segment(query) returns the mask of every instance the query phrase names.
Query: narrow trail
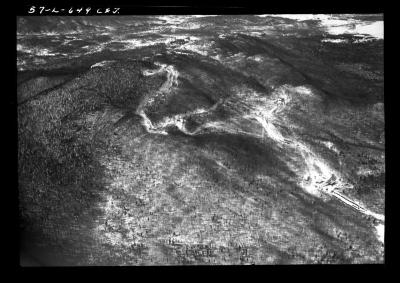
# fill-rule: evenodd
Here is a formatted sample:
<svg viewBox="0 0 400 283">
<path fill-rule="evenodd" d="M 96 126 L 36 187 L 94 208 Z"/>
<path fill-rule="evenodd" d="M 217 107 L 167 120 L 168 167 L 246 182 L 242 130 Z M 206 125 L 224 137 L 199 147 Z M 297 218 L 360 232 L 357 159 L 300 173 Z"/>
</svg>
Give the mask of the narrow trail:
<svg viewBox="0 0 400 283">
<path fill-rule="evenodd" d="M 155 63 L 160 68 L 156 70 L 144 70 L 143 75 L 147 76 L 151 76 L 157 74 L 165 72 L 167 73 L 167 79 L 166 81 L 155 94 L 151 93 L 144 97 L 137 108 L 136 114 L 142 117 L 143 121 L 143 125 L 149 133 L 160 134 L 167 135 L 168 133 L 164 130 L 165 126 L 155 126 L 148 117 L 145 112 L 146 105 L 153 103 L 156 97 L 164 96 L 171 92 L 171 91 L 174 86 L 178 86 L 178 77 L 179 73 L 174 67 L 170 65 L 161 64 Z"/>
<path fill-rule="evenodd" d="M 160 68 L 156 70 L 145 70 L 142 75 L 150 76 L 162 73 L 167 73 L 167 80 L 156 93 L 150 93 L 142 100 L 137 109 L 136 114 L 143 118 L 143 125 L 149 133 L 167 135 L 168 133 L 165 129 L 170 126 L 174 125 L 181 131 L 187 135 L 195 135 L 199 133 L 204 129 L 208 127 L 218 128 L 219 127 L 223 128 L 220 124 L 215 122 L 202 125 L 197 129 L 191 132 L 186 129 L 185 122 L 187 116 L 209 112 L 215 110 L 216 108 L 222 101 L 218 102 L 208 109 L 198 109 L 182 114 L 178 114 L 170 117 L 166 117 L 154 125 L 145 112 L 146 105 L 153 103 L 157 97 L 169 95 L 173 89 L 173 88 L 178 86 L 178 80 L 179 72 L 173 67 L 174 66 L 156 63 Z"/>
<path fill-rule="evenodd" d="M 306 169 L 300 169 L 289 162 L 287 163 L 294 171 L 298 173 L 300 181 L 299 184 L 306 192 L 320 198 L 333 197 L 344 204 L 365 215 L 373 217 L 377 220 L 376 230 L 378 239 L 383 243 L 383 234 L 385 217 L 366 208 L 364 204 L 350 198 L 340 191 L 346 188 L 351 188 L 354 186 L 349 183 L 321 157 L 308 146 L 294 133 L 284 135 L 275 125 L 283 122 L 284 112 L 288 110 L 292 98 L 286 91 L 277 91 L 267 98 L 252 98 L 241 101 L 247 112 L 240 118 L 258 121 L 263 129 L 261 136 L 239 130 L 228 122 L 217 121 L 207 122 L 191 132 L 187 130 L 185 125 L 186 117 L 192 115 L 214 111 L 220 104 L 229 102 L 221 100 L 208 109 L 199 109 L 165 118 L 156 124 L 153 124 L 146 114 L 144 110 L 147 104 L 153 102 L 156 97 L 166 95 L 172 91 L 174 87 L 178 86 L 178 80 L 179 73 L 174 67 L 162 64 L 157 64 L 160 68 L 154 71 L 144 71 L 144 75 L 149 76 L 164 72 L 167 72 L 167 80 L 155 94 L 150 94 L 144 98 L 142 102 L 137 109 L 137 114 L 143 118 L 143 125 L 149 133 L 166 135 L 169 133 L 165 129 L 169 126 L 175 125 L 184 134 L 192 136 L 200 134 L 203 130 L 208 129 L 233 133 L 239 133 L 256 136 L 263 139 L 267 137 L 275 141 L 279 147 L 290 149 L 300 154 Z M 297 87 L 297 92 L 312 95 L 312 91 L 304 87 Z"/>
</svg>

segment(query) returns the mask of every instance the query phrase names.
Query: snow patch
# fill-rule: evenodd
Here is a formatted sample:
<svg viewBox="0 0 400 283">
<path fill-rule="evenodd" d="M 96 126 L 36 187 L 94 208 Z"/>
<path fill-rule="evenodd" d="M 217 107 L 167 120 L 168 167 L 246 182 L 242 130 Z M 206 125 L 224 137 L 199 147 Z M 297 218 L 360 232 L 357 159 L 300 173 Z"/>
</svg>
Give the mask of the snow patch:
<svg viewBox="0 0 400 283">
<path fill-rule="evenodd" d="M 322 141 L 321 143 L 323 144 L 329 149 L 333 151 L 337 154 L 341 153 L 340 152 L 332 142 L 328 141 Z"/>
<path fill-rule="evenodd" d="M 374 228 L 376 228 L 376 232 L 378 237 L 378 240 L 382 243 L 384 243 L 384 237 L 385 229 L 385 225 L 383 224 L 379 224 Z"/>
<path fill-rule="evenodd" d="M 177 48 L 178 50 L 182 50 L 189 51 L 203 55 L 203 56 L 207 56 L 208 54 L 208 50 L 210 49 L 211 45 L 212 44 L 199 44 L 191 43 L 187 43 L 182 45 Z"/>
<path fill-rule="evenodd" d="M 23 52 L 34 55 L 35 56 L 54 56 L 59 55 L 59 53 L 51 52 L 49 49 L 45 48 L 41 48 L 37 47 L 33 48 L 30 48 L 21 44 L 17 44 L 17 51 Z"/>
<path fill-rule="evenodd" d="M 329 14 L 266 14 L 257 16 L 261 17 L 279 17 L 286 18 L 294 20 L 302 21 L 309 20 L 316 20 L 320 21 L 321 26 L 326 29 L 328 33 L 336 35 L 343 34 L 349 34 L 368 35 L 380 39 L 384 39 L 384 26 L 383 21 L 367 22 L 348 18 L 344 18 L 337 15 Z"/>
<path fill-rule="evenodd" d="M 346 39 L 324 39 L 320 41 L 322 42 L 337 43 L 346 43 L 350 42 Z"/>
<path fill-rule="evenodd" d="M 326 27 L 329 33 L 332 34 L 336 35 L 343 34 L 351 34 L 368 35 L 374 37 L 378 39 L 382 39 L 384 38 L 384 34 L 383 21 L 377 21 L 373 23 L 365 23 L 361 22 L 353 21 L 349 23 L 341 25 L 333 26 L 328 26 Z"/>
<path fill-rule="evenodd" d="M 116 61 L 112 60 L 105 60 L 100 62 L 99 62 L 91 66 L 90 68 L 101 67 L 108 66 Z"/>
<path fill-rule="evenodd" d="M 258 55 L 253 55 L 255 56 L 251 56 L 246 59 L 252 60 L 258 62 L 262 62 L 264 58 L 262 56 Z"/>
</svg>

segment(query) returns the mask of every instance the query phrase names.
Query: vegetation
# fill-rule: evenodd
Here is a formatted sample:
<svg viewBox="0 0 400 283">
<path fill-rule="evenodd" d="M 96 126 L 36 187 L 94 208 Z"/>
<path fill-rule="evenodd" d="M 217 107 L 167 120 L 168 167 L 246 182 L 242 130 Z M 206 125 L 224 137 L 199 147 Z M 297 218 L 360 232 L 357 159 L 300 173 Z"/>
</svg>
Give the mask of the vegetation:
<svg viewBox="0 0 400 283">
<path fill-rule="evenodd" d="M 345 195 L 364 204 L 375 213 L 384 213 L 385 172 L 384 164 L 383 67 L 382 40 L 358 42 L 350 34 L 331 37 L 348 40 L 346 44 L 325 42 L 326 34 L 317 28 L 318 22 L 247 16 L 197 18 L 190 24 L 146 34 L 155 24 L 145 16 L 136 22 L 124 17 L 109 17 L 103 22 L 95 16 L 85 22 L 80 18 L 61 27 L 58 20 L 38 17 L 19 21 L 19 44 L 53 49 L 69 55 L 33 55 L 21 49 L 17 55 L 26 61 L 26 70 L 18 72 L 18 159 L 21 230 L 25 236 L 24 245 L 49 265 L 247 264 L 328 263 L 367 263 L 383 261 L 383 245 L 378 241 L 375 231 L 376 220 L 366 217 L 333 198 L 318 198 L 306 192 L 301 185 L 306 165 L 299 144 L 308 148 L 355 186 L 341 189 Z M 184 126 L 176 123 L 163 128 L 167 134 L 154 133 L 146 123 L 144 114 L 154 124 L 181 114 Z M 159 39 L 178 37 L 168 42 L 129 49 L 123 39 Z M 171 78 L 171 70 L 148 75 L 144 71 L 159 69 L 159 64 L 171 65 L 177 73 L 171 88 L 163 87 Z M 257 107 L 271 125 L 270 132 L 248 114 L 253 113 Z M 254 36 L 242 27 L 263 28 L 266 24 L 274 26 L 275 30 Z M 274 137 L 274 130 L 296 141 L 298 146 L 288 146 Z M 29 30 L 37 33 L 59 31 L 61 35 L 31 35 Z M 203 42 L 209 42 L 208 51 L 198 53 L 193 46 L 204 49 Z M 291 100 L 273 100 L 277 94 L 287 95 Z M 88 31 L 80 35 L 73 33 L 80 28 Z M 201 133 L 189 135 L 200 127 L 205 127 Z M 144 113 L 137 114 L 138 105 L 143 105 Z M 47 36 L 58 39 L 47 45 Z M 193 36 L 203 40 L 191 42 Z M 43 64 L 35 63 L 37 59 L 45 60 Z M 196 25 L 205 25 L 208 29 L 201 29 Z"/>
</svg>

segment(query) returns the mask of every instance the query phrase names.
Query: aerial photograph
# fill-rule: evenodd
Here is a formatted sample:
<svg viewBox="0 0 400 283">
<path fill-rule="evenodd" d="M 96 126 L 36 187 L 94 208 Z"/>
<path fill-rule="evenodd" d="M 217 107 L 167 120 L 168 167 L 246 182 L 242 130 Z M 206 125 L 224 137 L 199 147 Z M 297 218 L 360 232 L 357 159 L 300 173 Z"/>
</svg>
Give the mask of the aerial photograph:
<svg viewBox="0 0 400 283">
<path fill-rule="evenodd" d="M 18 16 L 16 40 L 18 155 L 18 193 L 21 266 L 134 266 L 378 264 L 385 264 L 385 139 L 384 98 L 384 14 L 222 14 L 205 15 Z"/>
</svg>

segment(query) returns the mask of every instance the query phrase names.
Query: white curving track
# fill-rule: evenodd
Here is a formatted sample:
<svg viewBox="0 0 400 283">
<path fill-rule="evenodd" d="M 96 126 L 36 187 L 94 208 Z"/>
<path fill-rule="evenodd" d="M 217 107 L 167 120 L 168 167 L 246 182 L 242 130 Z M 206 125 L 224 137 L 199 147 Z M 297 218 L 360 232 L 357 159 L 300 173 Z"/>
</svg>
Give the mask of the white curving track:
<svg viewBox="0 0 400 283">
<path fill-rule="evenodd" d="M 276 91 L 267 99 L 249 99 L 242 102 L 247 110 L 241 118 L 255 120 L 263 127 L 263 132 L 260 138 L 265 138 L 265 135 L 269 138 L 277 142 L 278 146 L 294 150 L 299 153 L 303 160 L 304 168 L 299 174 L 299 184 L 306 192 L 318 197 L 322 197 L 327 196 L 334 197 L 346 205 L 365 215 L 375 218 L 379 222 L 376 226 L 377 234 L 378 239 L 383 243 L 384 223 L 385 219 L 384 215 L 378 214 L 366 208 L 363 204 L 344 195 L 340 190 L 344 188 L 354 187 L 345 181 L 341 174 L 329 166 L 327 162 L 293 134 L 284 136 L 275 124 L 281 120 L 282 114 L 287 108 L 291 101 L 291 96 L 284 91 Z M 240 133 L 254 136 L 254 134 L 245 132 L 236 128 L 228 122 L 217 121 L 207 122 L 191 132 L 186 129 L 185 124 L 186 117 L 190 115 L 214 111 L 218 105 L 228 102 L 221 100 L 217 103 L 208 109 L 198 109 L 194 111 L 167 117 L 156 124 L 152 123 L 145 113 L 144 109 L 147 104 L 152 102 L 159 96 L 166 95 L 171 92 L 174 87 L 178 86 L 178 71 L 171 65 L 158 64 L 159 69 L 152 71 L 144 71 L 144 75 L 149 76 L 164 72 L 167 72 L 167 80 L 160 88 L 157 93 L 148 95 L 143 100 L 137 109 L 137 114 L 143 118 L 143 124 L 148 133 L 167 135 L 166 127 L 174 125 L 181 131 L 187 135 L 195 136 L 199 134 L 205 129 L 210 129 L 232 133 Z M 302 93 L 308 95 L 312 94 L 311 90 L 302 87 L 297 88 L 298 93 Z M 293 168 L 293 164 L 287 164 L 296 172 L 300 170 L 297 168 Z"/>
</svg>

